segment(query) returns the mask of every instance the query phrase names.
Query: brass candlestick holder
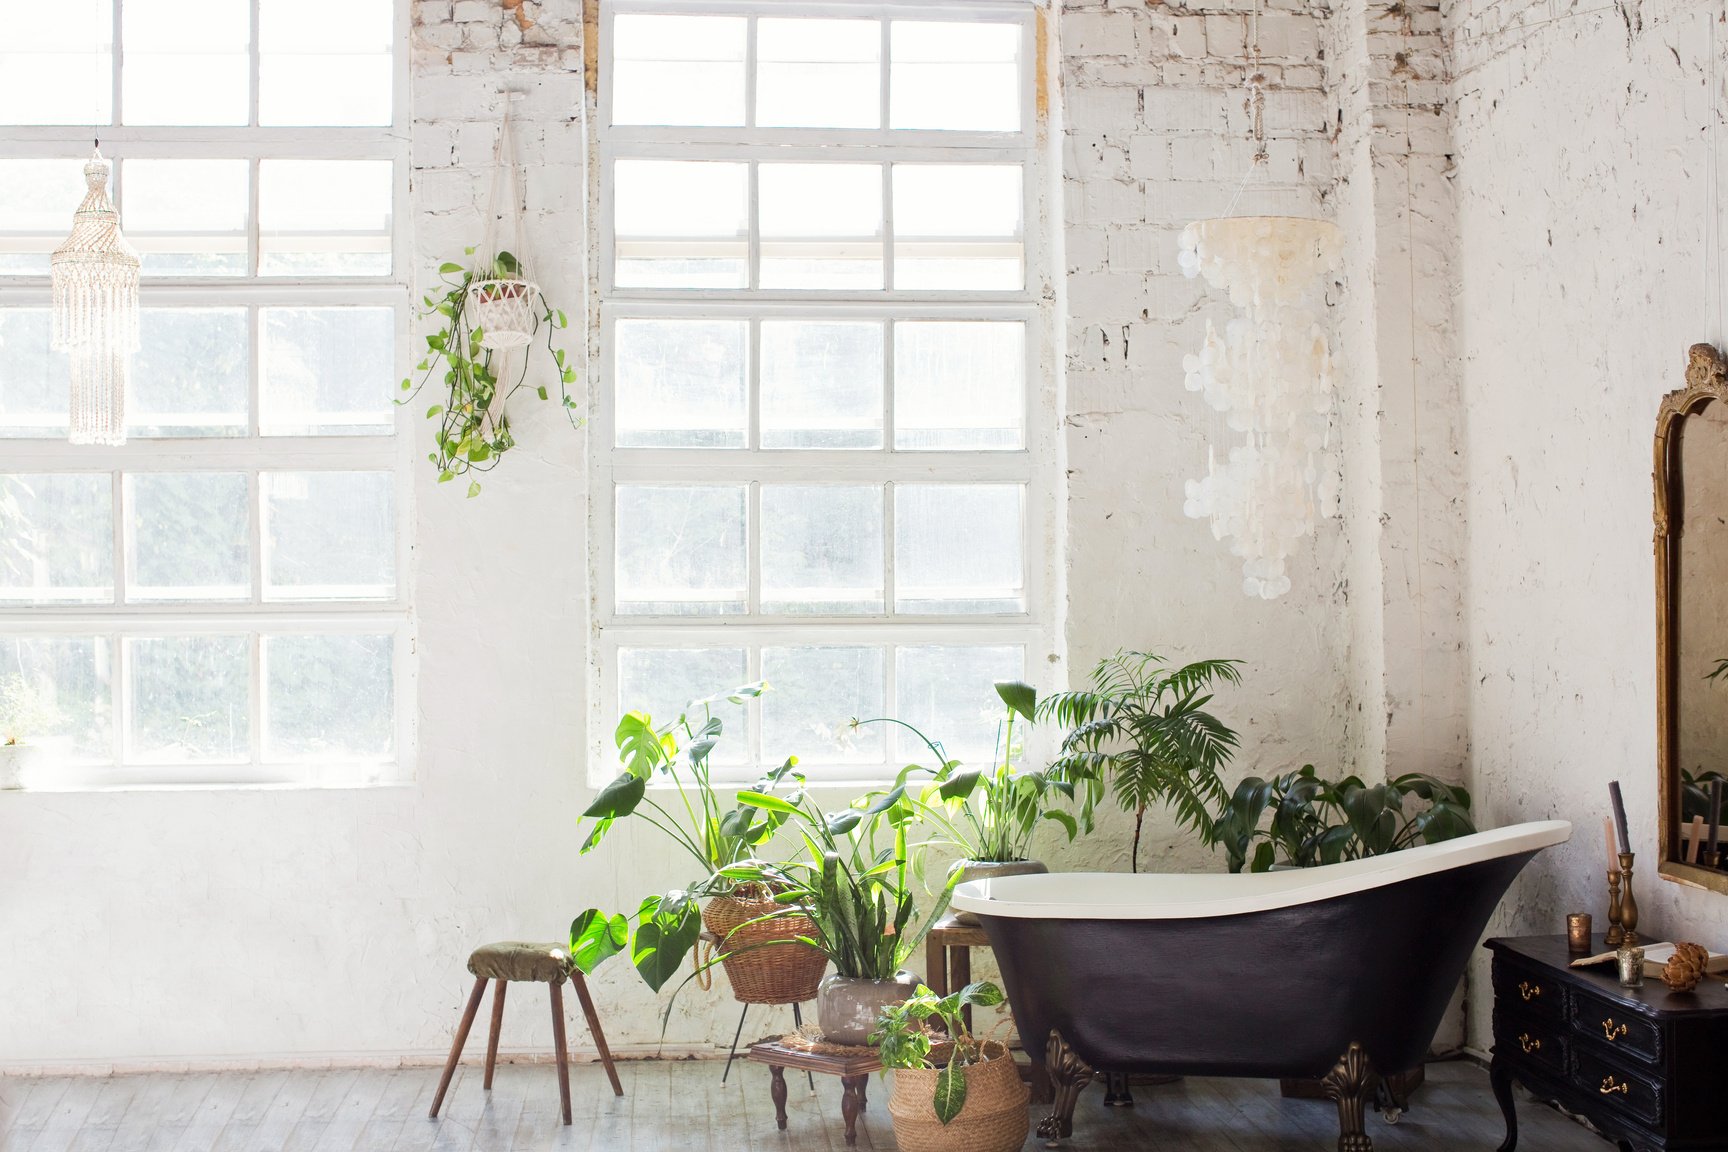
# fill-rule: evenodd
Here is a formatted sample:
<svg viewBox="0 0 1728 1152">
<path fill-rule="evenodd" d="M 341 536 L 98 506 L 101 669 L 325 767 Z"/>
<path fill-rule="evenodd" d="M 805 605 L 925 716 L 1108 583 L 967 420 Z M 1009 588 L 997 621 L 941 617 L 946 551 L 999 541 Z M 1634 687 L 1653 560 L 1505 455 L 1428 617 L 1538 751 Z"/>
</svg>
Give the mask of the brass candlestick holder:
<svg viewBox="0 0 1728 1152">
<path fill-rule="evenodd" d="M 1624 932 L 1621 922 L 1621 873 L 1617 870 L 1608 870 L 1606 874 L 1609 893 L 1608 915 L 1609 927 L 1605 935 L 1605 946 L 1616 949 L 1623 943 Z"/>
<path fill-rule="evenodd" d="M 1622 941 L 1625 946 L 1636 945 L 1639 941 L 1636 929 L 1638 921 L 1638 909 L 1632 886 L 1634 854 L 1629 852 L 1619 853 L 1620 871 L 1620 922 L 1623 932 Z"/>
</svg>

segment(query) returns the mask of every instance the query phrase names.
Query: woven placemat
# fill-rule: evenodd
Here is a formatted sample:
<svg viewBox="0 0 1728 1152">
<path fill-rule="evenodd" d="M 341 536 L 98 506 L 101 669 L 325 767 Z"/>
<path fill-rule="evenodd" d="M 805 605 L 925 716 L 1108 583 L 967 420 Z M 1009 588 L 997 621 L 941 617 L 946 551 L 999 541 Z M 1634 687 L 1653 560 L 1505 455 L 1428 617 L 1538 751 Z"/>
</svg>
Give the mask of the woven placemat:
<svg viewBox="0 0 1728 1152">
<path fill-rule="evenodd" d="M 781 1037 L 780 1043 L 787 1048 L 817 1055 L 848 1057 L 871 1054 L 878 1050 L 869 1046 L 840 1045 L 825 1041 L 819 1030 L 806 1026 L 805 1028 L 788 1033 Z"/>
</svg>

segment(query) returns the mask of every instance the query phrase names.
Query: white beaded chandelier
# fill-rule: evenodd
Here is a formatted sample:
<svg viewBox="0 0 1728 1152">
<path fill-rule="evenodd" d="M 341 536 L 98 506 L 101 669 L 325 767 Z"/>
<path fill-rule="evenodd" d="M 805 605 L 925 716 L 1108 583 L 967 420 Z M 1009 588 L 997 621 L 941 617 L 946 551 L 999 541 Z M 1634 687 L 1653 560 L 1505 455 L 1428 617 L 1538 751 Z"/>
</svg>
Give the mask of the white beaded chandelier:
<svg viewBox="0 0 1728 1152">
<path fill-rule="evenodd" d="M 70 443 L 122 445 L 126 437 L 126 396 L 131 354 L 137 350 L 139 338 L 139 256 L 120 232 L 118 214 L 107 194 L 108 165 L 95 150 L 83 169 L 88 192 L 75 213 L 71 235 L 51 256 L 52 348 L 69 353 L 71 378 Z"/>
<path fill-rule="evenodd" d="M 1202 276 L 1240 311 L 1220 334 L 1209 319 L 1202 349 L 1184 357 L 1185 386 L 1225 415 L 1229 429 L 1242 434 L 1221 465 L 1209 447 L 1207 476 L 1185 482 L 1185 515 L 1210 519 L 1213 534 L 1243 561 L 1243 593 L 1270 600 L 1291 590 L 1285 563 L 1301 538 L 1312 533 L 1316 517 L 1336 514 L 1339 485 L 1337 455 L 1328 448 L 1332 382 L 1329 342 L 1323 322 L 1325 281 L 1339 268 L 1341 232 L 1327 221 L 1277 216 L 1226 217 L 1190 223 L 1181 234 L 1180 266 L 1188 277 Z M 1263 127 L 1264 79 L 1258 66 L 1258 4 L 1247 97 L 1256 142 L 1255 171 L 1267 160 Z"/>
</svg>

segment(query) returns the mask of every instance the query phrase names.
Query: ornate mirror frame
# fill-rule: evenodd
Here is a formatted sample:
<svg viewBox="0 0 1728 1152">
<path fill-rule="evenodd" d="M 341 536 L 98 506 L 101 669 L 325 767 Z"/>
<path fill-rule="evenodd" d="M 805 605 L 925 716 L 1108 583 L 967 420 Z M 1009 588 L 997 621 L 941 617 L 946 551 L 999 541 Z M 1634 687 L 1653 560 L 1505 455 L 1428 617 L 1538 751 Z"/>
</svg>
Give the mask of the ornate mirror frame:
<svg viewBox="0 0 1728 1152">
<path fill-rule="evenodd" d="M 1654 441 L 1654 501 L 1657 628 L 1657 672 L 1659 808 L 1659 874 L 1666 880 L 1728 894 L 1728 873 L 1679 861 L 1681 788 L 1677 758 L 1678 712 L 1676 686 L 1678 648 L 1676 624 L 1679 572 L 1679 538 L 1683 531 L 1683 508 L 1679 469 L 1680 427 L 1683 420 L 1713 402 L 1728 405 L 1728 359 L 1712 345 L 1699 343 L 1689 349 L 1685 387 L 1665 395 L 1659 408 Z"/>
</svg>

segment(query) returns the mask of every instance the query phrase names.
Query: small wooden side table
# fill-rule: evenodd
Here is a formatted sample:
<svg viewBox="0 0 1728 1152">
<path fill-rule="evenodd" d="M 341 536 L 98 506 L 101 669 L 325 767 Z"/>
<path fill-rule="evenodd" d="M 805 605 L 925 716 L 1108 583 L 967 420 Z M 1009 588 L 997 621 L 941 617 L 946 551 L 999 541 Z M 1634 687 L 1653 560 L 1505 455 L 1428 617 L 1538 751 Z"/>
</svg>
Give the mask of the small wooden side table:
<svg viewBox="0 0 1728 1152">
<path fill-rule="evenodd" d="M 971 982 L 971 948 L 991 946 L 988 936 L 983 926 L 961 923 L 952 912 L 937 922 L 926 935 L 926 984 L 941 997 L 964 987 Z M 1042 1055 L 1027 1054 L 1027 1063 L 1017 1065 L 1022 1079 L 1029 1085 L 1034 1103 L 1048 1103 L 1053 1098 Z M 972 1008 L 962 1009 L 967 1029 L 972 1029 Z"/>
<path fill-rule="evenodd" d="M 843 1084 L 842 1113 L 845 1124 L 845 1141 L 847 1145 L 856 1145 L 856 1118 L 867 1106 L 866 1094 L 868 1077 L 883 1068 L 875 1049 L 865 1049 L 848 1055 L 828 1054 L 791 1047 L 778 1040 L 758 1042 L 749 1048 L 749 1061 L 768 1064 L 771 1075 L 771 1094 L 775 1105 L 777 1127 L 783 1131 L 787 1128 L 786 1104 L 788 1094 L 783 1071 L 787 1067 L 838 1076 Z"/>
</svg>

